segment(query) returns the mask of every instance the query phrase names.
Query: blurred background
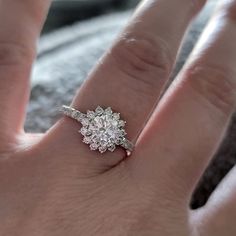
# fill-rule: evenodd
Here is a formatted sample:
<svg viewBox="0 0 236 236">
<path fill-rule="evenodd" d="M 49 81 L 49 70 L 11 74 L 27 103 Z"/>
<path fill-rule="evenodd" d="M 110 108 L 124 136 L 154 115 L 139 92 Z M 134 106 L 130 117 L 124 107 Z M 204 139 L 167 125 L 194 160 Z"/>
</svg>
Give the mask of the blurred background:
<svg viewBox="0 0 236 236">
<path fill-rule="evenodd" d="M 72 24 L 75 22 L 84 20 L 104 14 L 107 14 L 113 12 L 117 12 L 122 11 L 135 7 L 140 0 L 54 0 L 43 32 L 46 33 L 61 27 Z"/>
</svg>

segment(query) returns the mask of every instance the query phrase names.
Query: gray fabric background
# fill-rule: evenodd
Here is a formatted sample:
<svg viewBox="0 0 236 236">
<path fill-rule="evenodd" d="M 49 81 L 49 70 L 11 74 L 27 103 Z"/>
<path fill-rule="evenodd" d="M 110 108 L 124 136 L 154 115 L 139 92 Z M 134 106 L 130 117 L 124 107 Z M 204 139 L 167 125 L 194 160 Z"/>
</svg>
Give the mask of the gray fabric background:
<svg viewBox="0 0 236 236">
<path fill-rule="evenodd" d="M 38 59 L 35 65 L 32 76 L 32 89 L 31 100 L 28 109 L 28 114 L 26 124 L 26 130 L 30 132 L 43 132 L 53 125 L 58 118 L 58 108 L 63 104 L 69 104 L 72 99 L 75 92 L 83 82 L 91 68 L 95 64 L 97 60 L 111 44 L 112 41 L 127 21 L 132 12 L 125 12 L 121 13 L 116 13 L 87 21 L 44 35 L 39 42 L 39 48 Z M 209 195 L 222 178 L 235 163 L 236 157 L 236 148 L 234 144 L 236 133 L 236 123 L 233 121 L 224 142 L 204 176 L 193 198 L 192 207 L 195 208 L 203 205 L 206 201 Z M 212 11 L 215 1 L 211 1 L 191 28 L 185 40 L 184 46 L 177 63 L 176 72 L 180 69 L 193 47 Z"/>
</svg>

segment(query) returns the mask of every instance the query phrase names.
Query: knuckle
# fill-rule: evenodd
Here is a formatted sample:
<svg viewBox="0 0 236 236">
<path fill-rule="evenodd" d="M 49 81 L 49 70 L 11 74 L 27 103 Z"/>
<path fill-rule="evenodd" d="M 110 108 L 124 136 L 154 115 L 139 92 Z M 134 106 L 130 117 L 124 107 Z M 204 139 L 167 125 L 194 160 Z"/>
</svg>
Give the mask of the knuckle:
<svg viewBox="0 0 236 236">
<path fill-rule="evenodd" d="M 235 105 L 236 93 L 235 88 L 236 90 L 236 85 L 232 78 L 233 78 L 233 73 L 223 68 L 218 67 L 220 66 L 205 65 L 203 66 L 195 65 L 190 67 L 186 73 L 187 77 L 187 82 L 193 89 L 196 92 L 208 102 L 212 106 L 213 106 L 225 114 L 227 114 L 233 110 Z"/>
<path fill-rule="evenodd" d="M 4 42 L 0 42 L 0 66 L 14 66 L 28 64 L 28 63 L 33 61 L 35 52 L 34 51 L 34 50 L 29 48 L 29 47 L 15 43 Z"/>
<path fill-rule="evenodd" d="M 158 78 L 162 78 L 166 79 L 170 72 L 172 62 L 171 64 L 170 54 L 166 45 L 161 39 L 157 39 L 152 36 L 144 34 L 124 34 L 119 40 L 112 48 L 110 52 L 111 57 L 114 59 L 115 66 L 122 72 L 132 78 L 136 80 L 137 83 L 141 82 L 143 84 L 150 86 L 154 86 L 159 83 Z"/>
</svg>

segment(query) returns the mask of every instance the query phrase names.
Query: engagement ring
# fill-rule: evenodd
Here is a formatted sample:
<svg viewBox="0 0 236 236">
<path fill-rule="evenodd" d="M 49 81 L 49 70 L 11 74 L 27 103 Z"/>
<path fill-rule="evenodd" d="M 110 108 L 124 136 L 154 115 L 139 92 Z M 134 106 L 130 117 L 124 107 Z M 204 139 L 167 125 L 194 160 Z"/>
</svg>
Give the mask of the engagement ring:
<svg viewBox="0 0 236 236">
<path fill-rule="evenodd" d="M 82 127 L 79 131 L 83 137 L 83 142 L 89 145 L 91 150 L 98 150 L 101 154 L 107 151 L 114 152 L 117 146 L 123 147 L 126 151 L 128 156 L 130 156 L 134 146 L 125 136 L 127 134 L 124 129 L 126 122 L 120 118 L 120 114 L 113 112 L 111 108 L 109 107 L 104 110 L 101 106 L 97 107 L 95 111 L 89 111 L 85 114 L 71 107 L 66 106 L 62 106 L 62 110 L 63 114 L 81 123 Z"/>
</svg>

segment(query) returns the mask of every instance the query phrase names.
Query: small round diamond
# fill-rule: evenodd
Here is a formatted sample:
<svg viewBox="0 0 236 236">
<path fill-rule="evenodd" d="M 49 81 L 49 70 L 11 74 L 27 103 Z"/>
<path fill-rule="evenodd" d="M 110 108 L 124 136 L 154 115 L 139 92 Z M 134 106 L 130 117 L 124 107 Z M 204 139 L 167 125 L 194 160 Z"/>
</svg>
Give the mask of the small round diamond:
<svg viewBox="0 0 236 236">
<path fill-rule="evenodd" d="M 116 145 L 120 145 L 122 143 L 121 139 L 119 139 L 115 141 L 115 143 Z"/>
<path fill-rule="evenodd" d="M 109 107 L 105 109 L 105 113 L 109 115 L 111 115 L 113 112 L 111 108 Z"/>
<path fill-rule="evenodd" d="M 99 115 L 100 115 L 104 112 L 103 108 L 101 108 L 100 106 L 96 108 L 95 112 Z"/>
<path fill-rule="evenodd" d="M 72 112 L 72 117 L 76 119 L 78 118 L 79 114 L 79 112 L 75 110 Z"/>
<path fill-rule="evenodd" d="M 120 118 L 120 114 L 119 113 L 115 113 L 114 112 L 113 117 L 115 120 L 119 120 Z"/>
<path fill-rule="evenodd" d="M 122 127 L 124 127 L 126 122 L 122 120 L 119 121 L 119 126 Z"/>
<path fill-rule="evenodd" d="M 92 141 L 90 137 L 84 137 L 83 142 L 86 144 L 90 144 Z"/>
<path fill-rule="evenodd" d="M 103 153 L 107 151 L 107 148 L 103 146 L 100 146 L 99 149 L 100 152 Z"/>
<path fill-rule="evenodd" d="M 84 136 L 89 136 L 93 133 L 91 131 L 84 127 L 82 127 L 80 131 L 80 133 Z"/>
<path fill-rule="evenodd" d="M 90 149 L 95 151 L 96 150 L 100 147 L 99 146 L 97 143 L 93 143 L 90 145 Z"/>
<path fill-rule="evenodd" d="M 87 133 L 87 129 L 84 127 L 82 127 L 80 131 L 80 132 L 84 137 Z"/>
<path fill-rule="evenodd" d="M 82 117 L 81 124 L 84 126 L 88 126 L 89 124 L 89 119 L 84 117 L 83 119 Z"/>
<path fill-rule="evenodd" d="M 108 149 L 109 151 L 114 152 L 116 148 L 116 146 L 115 145 L 111 145 Z"/>
<path fill-rule="evenodd" d="M 94 111 L 88 111 L 87 113 L 87 117 L 90 119 L 94 119 L 94 118 L 96 115 Z"/>
</svg>

